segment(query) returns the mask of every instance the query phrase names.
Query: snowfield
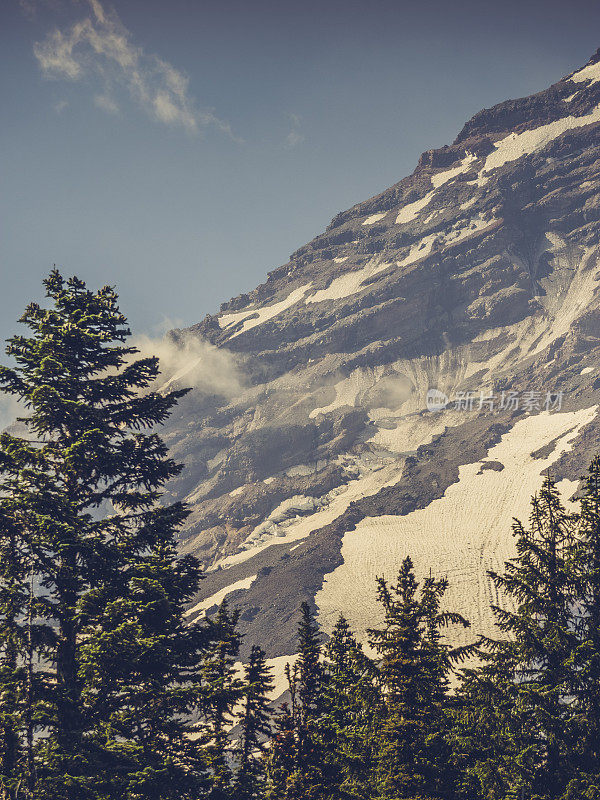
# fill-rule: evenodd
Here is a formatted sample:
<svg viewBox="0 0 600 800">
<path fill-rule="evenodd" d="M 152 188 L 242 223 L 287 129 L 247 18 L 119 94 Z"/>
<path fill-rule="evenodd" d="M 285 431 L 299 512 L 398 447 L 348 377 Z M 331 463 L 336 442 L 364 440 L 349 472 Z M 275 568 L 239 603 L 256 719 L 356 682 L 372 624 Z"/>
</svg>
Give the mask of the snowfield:
<svg viewBox="0 0 600 800">
<path fill-rule="evenodd" d="M 413 560 L 418 577 L 422 578 L 432 570 L 435 576 L 447 575 L 450 582 L 445 604 L 447 609 L 458 609 L 472 622 L 472 629 L 458 633 L 458 640 L 464 643 L 472 640 L 479 633 L 494 635 L 494 620 L 489 605 L 500 600 L 487 573 L 487 569 L 502 570 L 505 561 L 515 554 L 511 528 L 513 516 L 528 521 L 530 497 L 540 488 L 543 472 L 569 450 L 582 428 L 595 418 L 595 407 L 568 413 L 542 413 L 521 419 L 488 453 L 484 461 L 461 466 L 458 481 L 447 488 L 443 497 L 424 508 L 403 516 L 388 515 L 365 519 L 344 536 L 342 548 L 343 564 L 325 577 L 323 586 L 315 599 L 319 612 L 319 622 L 327 632 L 331 631 L 342 608 L 357 633 L 364 639 L 367 629 L 380 621 L 381 614 L 375 599 L 375 578 L 382 575 L 392 582 L 403 559 L 409 554 Z M 553 442 L 553 451 L 545 458 L 533 458 L 532 453 Z M 577 482 L 562 481 L 560 486 L 567 496 L 575 491 Z M 498 461 L 504 466 L 501 471 L 482 468 L 485 461 Z"/>
<path fill-rule="evenodd" d="M 371 225 L 381 220 L 386 216 L 388 212 L 383 212 L 381 213 L 376 213 L 368 217 L 362 224 L 364 226 Z"/>
<path fill-rule="evenodd" d="M 298 302 L 306 293 L 311 287 L 313 283 L 309 283 L 299 287 L 290 293 L 284 300 L 269 306 L 248 309 L 238 312 L 220 315 L 218 319 L 219 325 L 223 330 L 233 326 L 244 320 L 242 327 L 231 335 L 232 339 L 241 334 L 267 321 L 272 319 Z"/>
<path fill-rule="evenodd" d="M 348 272 L 334 279 L 326 289 L 319 290 L 305 298 L 305 304 L 315 303 L 330 300 L 336 300 L 341 299 L 356 293 L 364 289 L 363 283 L 377 274 L 388 268 L 391 264 L 387 262 L 382 262 L 377 258 L 371 260 L 361 269 Z"/>
<path fill-rule="evenodd" d="M 570 81 L 577 82 L 590 81 L 590 85 L 599 81 L 600 81 L 600 61 L 598 62 L 587 66 L 572 75 L 569 79 Z"/>
<path fill-rule="evenodd" d="M 495 150 L 487 156 L 483 169 L 480 173 L 480 178 L 483 178 L 483 173 L 496 169 L 508 162 L 513 161 L 542 149 L 555 139 L 567 131 L 600 121 L 600 105 L 591 112 L 579 117 L 569 116 L 521 133 L 512 133 L 495 143 Z"/>
</svg>

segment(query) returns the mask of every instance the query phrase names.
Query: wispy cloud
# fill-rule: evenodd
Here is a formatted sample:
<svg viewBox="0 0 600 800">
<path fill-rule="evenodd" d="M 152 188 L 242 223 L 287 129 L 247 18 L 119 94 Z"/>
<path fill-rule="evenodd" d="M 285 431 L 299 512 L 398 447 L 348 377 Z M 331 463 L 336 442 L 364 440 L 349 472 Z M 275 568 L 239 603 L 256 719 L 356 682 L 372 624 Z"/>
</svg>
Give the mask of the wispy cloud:
<svg viewBox="0 0 600 800">
<path fill-rule="evenodd" d="M 286 146 L 288 149 L 292 149 L 300 144 L 304 141 L 304 135 L 297 131 L 293 130 L 288 133 L 286 140 Z"/>
<path fill-rule="evenodd" d="M 214 394 L 230 399 L 242 391 L 246 381 L 235 355 L 229 351 L 217 347 L 186 332 L 179 332 L 177 339 L 167 335 L 160 337 L 152 337 L 145 335 L 138 335 L 133 338 L 132 344 L 137 347 L 143 356 L 158 356 L 161 374 L 158 380 L 158 388 L 172 388 L 176 386 L 190 386 L 203 393 Z"/>
<path fill-rule="evenodd" d="M 113 114 L 117 114 L 119 110 L 117 103 L 113 100 L 111 96 L 107 94 L 96 94 L 94 97 L 94 104 L 99 108 L 108 113 Z"/>
<path fill-rule="evenodd" d="M 287 115 L 291 128 L 285 139 L 285 147 L 288 149 L 292 149 L 296 147 L 304 141 L 305 137 L 300 129 L 302 121 L 300 115 L 293 113 L 288 113 Z"/>
<path fill-rule="evenodd" d="M 18 0 L 21 9 L 25 16 L 32 20 L 36 18 L 39 10 L 45 8 L 47 8 L 53 11 L 59 11 L 63 5 L 63 0 Z"/>
<path fill-rule="evenodd" d="M 157 55 L 147 53 L 132 41 L 132 37 L 113 9 L 107 9 L 97 0 L 88 0 L 89 14 L 66 29 L 55 28 L 41 41 L 34 43 L 34 53 L 44 74 L 48 77 L 73 81 L 86 79 L 100 81 L 109 89 L 95 95 L 94 103 L 109 113 L 115 113 L 118 107 L 112 93 L 119 88 L 156 121 L 167 125 L 178 126 L 193 134 L 208 127 L 213 127 L 234 138 L 228 123 L 218 118 L 212 110 L 199 108 L 189 90 L 189 79 L 185 74 Z"/>
</svg>

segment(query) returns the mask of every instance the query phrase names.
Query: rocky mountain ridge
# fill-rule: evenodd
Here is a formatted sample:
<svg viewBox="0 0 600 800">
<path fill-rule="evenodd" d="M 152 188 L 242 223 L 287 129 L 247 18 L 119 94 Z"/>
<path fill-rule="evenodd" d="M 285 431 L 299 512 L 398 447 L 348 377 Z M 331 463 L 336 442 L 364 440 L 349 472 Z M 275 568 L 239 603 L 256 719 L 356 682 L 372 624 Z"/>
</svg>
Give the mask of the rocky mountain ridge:
<svg viewBox="0 0 600 800">
<path fill-rule="evenodd" d="M 342 609 L 361 635 L 373 623 L 375 575 L 393 576 L 405 554 L 411 553 L 419 573 L 447 574 L 453 587 L 447 600 L 472 619 L 473 632 L 490 632 L 489 602 L 495 597 L 485 571 L 512 555 L 511 517 L 526 516 L 529 497 L 549 467 L 560 478 L 565 497 L 571 497 L 588 459 L 600 449 L 599 399 L 600 305 L 598 293 L 600 217 L 600 50 L 586 66 L 538 94 L 481 111 L 466 124 L 452 145 L 424 153 L 413 173 L 384 192 L 337 215 L 323 233 L 298 250 L 259 287 L 224 304 L 219 312 L 173 338 L 197 337 L 233 354 L 244 386 L 233 396 L 219 396 L 198 390 L 187 396 L 164 436 L 174 455 L 188 467 L 171 491 L 193 508 L 180 547 L 201 557 L 209 572 L 188 615 L 192 620 L 227 597 L 240 608 L 246 646 L 260 640 L 274 660 L 293 654 L 297 607 L 303 599 L 311 602 L 326 632 Z M 445 408 L 431 412 L 426 404 L 436 391 L 450 400 Z"/>
</svg>

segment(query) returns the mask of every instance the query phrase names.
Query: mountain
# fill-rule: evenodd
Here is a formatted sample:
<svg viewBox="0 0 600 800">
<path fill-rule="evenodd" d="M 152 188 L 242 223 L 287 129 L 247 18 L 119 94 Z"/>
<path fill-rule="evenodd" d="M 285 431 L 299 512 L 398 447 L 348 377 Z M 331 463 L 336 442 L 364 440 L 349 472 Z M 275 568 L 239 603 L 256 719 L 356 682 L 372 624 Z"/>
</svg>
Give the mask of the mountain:
<svg viewBox="0 0 600 800">
<path fill-rule="evenodd" d="M 201 341 L 235 373 L 234 390 L 199 388 L 187 397 L 165 431 L 173 455 L 187 465 L 171 494 L 190 503 L 192 514 L 180 540 L 182 551 L 196 554 L 209 570 L 187 618 L 194 619 L 226 597 L 240 608 L 245 647 L 260 641 L 275 665 L 294 653 L 297 611 L 302 599 L 311 603 L 325 632 L 331 629 L 341 609 L 361 636 L 376 621 L 375 576 L 393 579 L 404 555 L 411 554 L 418 573 L 449 576 L 448 606 L 463 612 L 473 624 L 465 639 L 492 629 L 489 603 L 498 599 L 486 572 L 513 554 L 512 516 L 527 519 L 529 500 L 549 468 L 557 477 L 566 500 L 576 492 L 580 475 L 600 446 L 600 293 L 600 49 L 586 66 L 540 93 L 481 111 L 469 121 L 451 145 L 423 153 L 414 172 L 384 192 L 337 215 L 324 232 L 295 253 L 252 292 L 238 296 L 189 330 L 172 332 L 174 342 Z M 190 373 L 185 367 L 173 380 L 185 385 Z"/>
</svg>

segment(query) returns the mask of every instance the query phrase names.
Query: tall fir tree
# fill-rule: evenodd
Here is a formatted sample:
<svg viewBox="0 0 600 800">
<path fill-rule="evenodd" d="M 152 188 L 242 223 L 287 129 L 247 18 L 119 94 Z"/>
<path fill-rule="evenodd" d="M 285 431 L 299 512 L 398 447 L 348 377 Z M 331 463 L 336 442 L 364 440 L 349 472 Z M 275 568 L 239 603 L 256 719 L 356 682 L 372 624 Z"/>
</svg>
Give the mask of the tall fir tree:
<svg viewBox="0 0 600 800">
<path fill-rule="evenodd" d="M 274 686 L 270 668 L 267 664 L 264 651 L 255 644 L 251 649 L 248 662 L 245 666 L 242 708 L 238 715 L 240 727 L 238 747 L 238 767 L 235 784 L 235 800 L 255 800 L 261 796 L 264 783 L 264 775 L 263 768 L 266 745 L 272 733 L 270 701 L 270 693 Z"/>
<path fill-rule="evenodd" d="M 323 676 L 322 711 L 319 721 L 319 736 L 324 765 L 325 787 L 324 796 L 331 800 L 368 800 L 375 794 L 374 775 L 377 733 L 383 719 L 383 706 L 378 684 L 375 664 L 368 658 L 352 633 L 346 619 L 341 615 L 326 646 Z"/>
<path fill-rule="evenodd" d="M 243 683 L 236 675 L 236 663 L 240 647 L 241 638 L 237 630 L 239 612 L 230 610 L 226 600 L 223 600 L 215 617 L 208 620 L 212 643 L 201 664 L 203 699 L 200 707 L 201 715 L 201 723 L 197 727 L 202 733 L 200 740 L 205 742 L 208 761 L 212 776 L 212 785 L 210 795 L 215 800 L 226 800 L 232 796 L 233 788 L 233 776 L 231 766 L 232 755 L 229 736 L 229 728 L 235 716 L 235 707 L 243 698 Z"/>
<path fill-rule="evenodd" d="M 273 733 L 269 744 L 269 748 L 264 757 L 264 771 L 265 777 L 264 796 L 265 800 L 301 800 L 301 796 L 297 790 L 297 743 L 294 716 L 288 702 L 281 704 L 273 722 Z"/>
<path fill-rule="evenodd" d="M 517 557 L 506 563 L 504 574 L 490 573 L 500 595 L 505 597 L 504 606 L 493 606 L 497 625 L 507 638 L 501 640 L 483 639 L 483 655 L 488 673 L 497 680 L 502 675 L 505 695 L 511 705 L 506 714 L 497 716 L 497 729 L 491 738 L 492 752 L 497 752 L 498 744 L 493 742 L 494 736 L 503 738 L 500 750 L 505 760 L 502 778 L 508 797 L 551 799 L 561 797 L 570 779 L 576 761 L 577 739 L 572 695 L 575 678 L 573 655 L 577 648 L 576 618 L 578 601 L 574 567 L 574 517 L 565 510 L 554 480 L 549 475 L 544 479 L 541 491 L 532 499 L 529 529 L 516 519 L 513 527 L 516 538 Z"/>
<path fill-rule="evenodd" d="M 27 536 L 23 540 L 30 549 L 34 585 L 39 588 L 35 614 L 54 636 L 35 669 L 49 674 L 39 732 L 35 741 L 36 797 L 52 800 L 195 798 L 207 787 L 207 771 L 201 754 L 190 744 L 188 716 L 197 704 L 200 690 L 197 667 L 210 641 L 210 631 L 183 625 L 183 608 L 198 586 L 199 568 L 193 557 L 178 558 L 173 537 L 188 513 L 181 504 L 160 505 L 163 485 L 180 472 L 152 427 L 163 422 L 185 390 L 157 393 L 150 389 L 160 370 L 156 357 L 134 360 L 136 349 L 123 345 L 129 333 L 112 287 L 93 292 L 76 278 L 65 280 L 56 269 L 45 282 L 50 308 L 31 303 L 21 319 L 32 334 L 14 336 L 6 347 L 16 366 L 0 368 L 0 389 L 19 398 L 29 413 L 23 420 L 28 436 L 7 438 L 6 446 L 20 449 L 24 459 L 35 461 L 38 487 L 35 504 L 27 487 L 14 485 L 10 500 L 27 515 Z"/>
<path fill-rule="evenodd" d="M 298 630 L 298 656 L 292 668 L 288 663 L 286 671 L 291 699 L 291 706 L 285 705 L 275 719 L 276 732 L 269 759 L 266 793 L 267 800 L 315 800 L 324 796 L 324 761 L 319 739 L 319 726 L 322 709 L 322 691 L 323 669 L 321 661 L 321 638 L 319 630 L 308 603 L 303 602 L 300 609 L 300 620 Z"/>
<path fill-rule="evenodd" d="M 451 767 L 448 716 L 446 710 L 448 702 L 448 677 L 454 662 L 467 652 L 467 648 L 454 648 L 442 640 L 441 630 L 449 624 L 469 625 L 458 613 L 440 611 L 440 606 L 448 585 L 446 579 L 425 578 L 421 587 L 416 580 L 411 559 L 407 557 L 402 563 L 396 585 L 389 586 L 383 578 L 378 579 L 378 599 L 385 612 L 383 628 L 369 630 L 370 642 L 379 656 L 380 680 L 386 706 L 386 716 L 380 731 L 377 760 L 377 790 L 381 798 L 411 798 L 415 797 L 450 798 L 454 790 L 454 776 Z"/>
<path fill-rule="evenodd" d="M 19 529 L 18 517 L 10 496 L 18 469 L 6 446 L 3 434 L 0 438 L 0 799 L 5 800 L 16 800 L 19 786 L 26 771 L 23 762 L 25 755 L 25 705 L 27 701 L 27 685 L 25 667 L 28 649 L 26 620 L 29 601 L 27 590 L 28 553 L 24 545 L 24 537 Z"/>
<path fill-rule="evenodd" d="M 596 456 L 589 467 L 580 501 L 577 529 L 576 558 L 575 565 L 577 573 L 577 599 L 575 607 L 578 645 L 574 655 L 574 669 L 576 677 L 573 687 L 579 745 L 579 757 L 577 765 L 577 775 L 573 778 L 569 796 L 600 796 L 600 456 Z"/>
<path fill-rule="evenodd" d="M 4 433 L 0 435 L 0 751 L 0 787 L 6 798 L 26 797 L 31 799 L 36 793 L 36 772 L 34 758 L 34 738 L 46 720 L 45 701 L 53 679 L 43 665 L 56 640 L 55 631 L 41 616 L 44 612 L 45 600 L 37 596 L 39 588 L 36 584 L 34 551 L 35 535 L 35 515 L 43 512 L 43 499 L 48 480 L 39 468 L 40 454 L 19 440 Z"/>
</svg>

